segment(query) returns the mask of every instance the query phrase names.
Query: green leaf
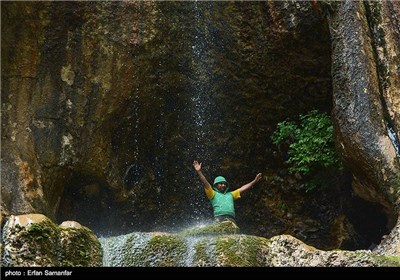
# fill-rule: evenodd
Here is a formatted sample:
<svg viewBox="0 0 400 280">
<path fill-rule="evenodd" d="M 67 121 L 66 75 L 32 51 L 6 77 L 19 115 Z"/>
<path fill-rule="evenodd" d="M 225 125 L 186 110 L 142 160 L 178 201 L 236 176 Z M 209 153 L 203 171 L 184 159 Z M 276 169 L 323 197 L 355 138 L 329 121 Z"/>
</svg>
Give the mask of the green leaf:
<svg viewBox="0 0 400 280">
<path fill-rule="evenodd" d="M 325 113 L 321 113 L 316 110 L 312 110 L 305 115 L 300 115 L 298 123 L 290 121 L 285 121 L 278 123 L 277 128 L 271 136 L 272 140 L 275 145 L 288 144 L 288 154 L 289 158 L 286 162 L 290 165 L 289 172 L 294 173 L 298 172 L 303 175 L 309 175 L 318 174 L 317 170 L 326 169 L 334 169 L 339 171 L 343 169 L 343 165 L 336 152 L 333 137 L 333 125 L 329 116 Z M 316 180 L 305 184 L 305 190 L 310 191 L 316 189 L 319 185 L 316 181 L 321 181 L 316 178 Z"/>
</svg>

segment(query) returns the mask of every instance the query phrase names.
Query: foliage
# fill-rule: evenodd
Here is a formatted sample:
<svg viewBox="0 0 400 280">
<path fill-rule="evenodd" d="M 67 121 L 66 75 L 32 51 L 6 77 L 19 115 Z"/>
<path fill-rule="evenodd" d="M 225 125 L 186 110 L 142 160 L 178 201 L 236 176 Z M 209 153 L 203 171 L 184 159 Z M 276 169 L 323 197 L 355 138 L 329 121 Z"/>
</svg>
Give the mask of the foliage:
<svg viewBox="0 0 400 280">
<path fill-rule="evenodd" d="M 278 123 L 277 129 L 272 136 L 272 140 L 275 145 L 288 145 L 288 154 L 289 158 L 286 162 L 290 164 L 289 173 L 298 173 L 305 176 L 314 177 L 306 186 L 306 191 L 311 190 L 321 185 L 321 178 L 312 175 L 320 174 L 321 171 L 335 170 L 338 171 L 343 169 L 342 164 L 336 152 L 333 137 L 333 126 L 330 117 L 325 113 L 321 113 L 314 109 L 305 115 L 300 115 L 299 125 L 291 121 L 285 121 Z"/>
</svg>

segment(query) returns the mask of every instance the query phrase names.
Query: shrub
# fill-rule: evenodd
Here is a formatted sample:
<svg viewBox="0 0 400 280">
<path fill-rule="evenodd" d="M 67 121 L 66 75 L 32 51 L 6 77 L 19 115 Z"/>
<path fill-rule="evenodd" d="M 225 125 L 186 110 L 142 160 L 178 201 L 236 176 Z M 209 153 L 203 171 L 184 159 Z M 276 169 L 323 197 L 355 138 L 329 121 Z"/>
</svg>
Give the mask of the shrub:
<svg viewBox="0 0 400 280">
<path fill-rule="evenodd" d="M 271 137 L 274 144 L 277 145 L 288 144 L 288 154 L 289 158 L 286 162 L 290 164 L 289 173 L 298 173 L 303 175 L 312 179 L 305 185 L 306 191 L 311 190 L 319 186 L 322 187 L 324 181 L 320 174 L 335 171 L 339 171 L 343 169 L 341 161 L 336 152 L 333 137 L 333 126 L 330 117 L 325 113 L 321 113 L 316 110 L 313 110 L 305 115 L 300 115 L 299 124 L 291 121 L 285 121 L 278 123 L 277 129 Z"/>
</svg>

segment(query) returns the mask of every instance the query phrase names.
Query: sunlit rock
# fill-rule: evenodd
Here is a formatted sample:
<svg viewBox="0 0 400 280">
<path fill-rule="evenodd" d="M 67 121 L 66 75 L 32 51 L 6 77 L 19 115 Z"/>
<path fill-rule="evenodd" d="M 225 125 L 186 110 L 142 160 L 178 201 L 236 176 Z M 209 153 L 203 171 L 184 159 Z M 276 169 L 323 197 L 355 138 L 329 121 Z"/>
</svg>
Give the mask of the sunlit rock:
<svg viewBox="0 0 400 280">
<path fill-rule="evenodd" d="M 305 266 L 322 267 L 360 267 L 383 266 L 393 266 L 400 267 L 400 256 L 380 256 L 368 250 L 363 250 L 349 251 L 339 250 L 325 251 L 319 250 L 311 246 L 307 245 L 301 241 L 289 235 L 281 235 L 270 238 L 269 249 L 267 255 L 269 266 L 288 266 L 301 267 Z"/>
<path fill-rule="evenodd" d="M 400 256 L 400 224 L 397 224 L 392 230 L 389 235 L 387 235 L 383 236 L 382 241 L 374 250 L 374 252 L 380 255 L 389 255 Z"/>
</svg>

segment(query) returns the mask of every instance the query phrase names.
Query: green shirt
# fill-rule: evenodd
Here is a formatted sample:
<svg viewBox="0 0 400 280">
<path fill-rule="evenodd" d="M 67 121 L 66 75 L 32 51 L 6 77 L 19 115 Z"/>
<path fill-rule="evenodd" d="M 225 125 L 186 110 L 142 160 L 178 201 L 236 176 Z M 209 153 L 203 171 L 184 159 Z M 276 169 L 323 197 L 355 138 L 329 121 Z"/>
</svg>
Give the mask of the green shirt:
<svg viewBox="0 0 400 280">
<path fill-rule="evenodd" d="M 240 198 L 240 192 L 237 188 L 237 190 L 230 192 L 222 193 L 216 190 L 212 190 L 212 192 L 208 192 L 206 191 L 207 196 L 210 200 L 212 204 L 213 208 L 214 216 L 215 217 L 223 215 L 230 215 L 234 217 L 235 217 L 234 200 Z"/>
</svg>

